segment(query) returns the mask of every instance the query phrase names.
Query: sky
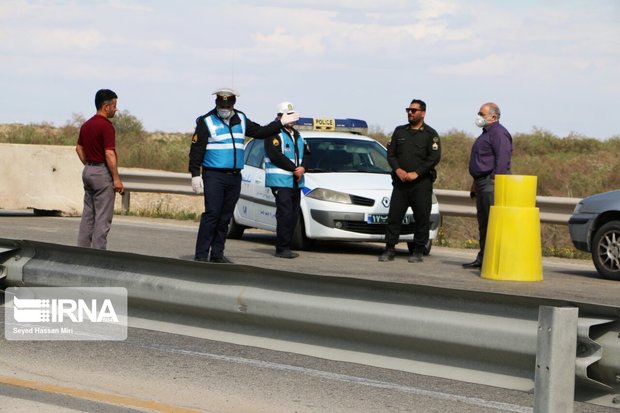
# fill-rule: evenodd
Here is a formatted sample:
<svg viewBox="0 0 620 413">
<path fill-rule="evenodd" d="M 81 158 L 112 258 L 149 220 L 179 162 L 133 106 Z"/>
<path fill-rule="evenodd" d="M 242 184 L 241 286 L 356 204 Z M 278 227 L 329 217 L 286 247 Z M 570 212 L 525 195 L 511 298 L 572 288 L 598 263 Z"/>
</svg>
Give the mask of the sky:
<svg viewBox="0 0 620 413">
<path fill-rule="evenodd" d="M 366 120 L 371 127 L 390 134 L 396 126 L 407 122 L 405 109 L 414 97 L 427 103 L 426 122 L 441 133 L 456 130 L 475 136 L 480 132 L 473 122 L 482 103 L 494 101 L 502 108 L 501 122 L 515 135 L 541 129 L 562 137 L 572 134 L 600 139 L 620 136 L 620 0 L 337 0 L 225 0 L 91 0 L 0 0 L 0 124 L 48 122 L 61 127 L 79 114 L 89 117 L 95 113 L 94 96 L 97 89 L 108 88 L 118 93 L 118 108 L 139 118 L 148 132 L 192 132 L 196 117 L 214 108 L 214 89 L 232 86 L 240 94 L 235 107 L 261 125 L 274 119 L 278 102 L 291 101 L 303 117 L 355 118 Z"/>
</svg>

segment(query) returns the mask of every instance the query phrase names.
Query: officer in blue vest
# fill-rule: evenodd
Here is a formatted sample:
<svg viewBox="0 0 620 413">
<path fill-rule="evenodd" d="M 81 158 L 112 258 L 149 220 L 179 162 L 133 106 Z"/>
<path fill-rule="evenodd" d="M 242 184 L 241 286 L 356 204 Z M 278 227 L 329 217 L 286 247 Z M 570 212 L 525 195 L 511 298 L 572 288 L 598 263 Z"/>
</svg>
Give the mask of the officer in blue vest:
<svg viewBox="0 0 620 413">
<path fill-rule="evenodd" d="M 300 116 L 295 113 L 283 116 L 281 120 L 276 120 L 265 126 L 253 122 L 242 112 L 233 108 L 239 95 L 234 89 L 222 88 L 214 91 L 216 107 L 208 113 L 197 118 L 195 132 L 192 138 L 189 156 L 189 171 L 192 176 L 192 187 L 195 193 L 204 193 L 205 212 L 202 213 L 198 232 L 194 259 L 198 261 L 206 261 L 218 263 L 231 263 L 224 255 L 224 247 L 229 223 L 240 194 L 241 184 L 241 171 L 244 165 L 245 136 L 262 139 L 278 134 L 284 123 L 295 122 Z"/>
<path fill-rule="evenodd" d="M 294 231 L 299 219 L 301 190 L 304 186 L 304 175 L 310 152 L 301 135 L 294 127 L 294 122 L 285 122 L 283 117 L 294 113 L 294 106 L 289 102 L 281 102 L 277 108 L 277 120 L 282 120 L 283 126 L 277 135 L 264 140 L 265 154 L 265 170 L 266 174 L 265 186 L 270 188 L 276 200 L 276 257 L 285 258 L 297 258 L 299 254 L 290 250 Z"/>
</svg>

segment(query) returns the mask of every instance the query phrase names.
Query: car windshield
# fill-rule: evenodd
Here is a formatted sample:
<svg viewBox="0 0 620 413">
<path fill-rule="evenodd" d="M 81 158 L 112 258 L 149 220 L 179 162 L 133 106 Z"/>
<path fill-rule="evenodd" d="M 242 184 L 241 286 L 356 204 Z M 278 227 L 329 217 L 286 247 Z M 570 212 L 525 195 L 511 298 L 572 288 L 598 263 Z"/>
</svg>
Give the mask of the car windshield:
<svg viewBox="0 0 620 413">
<path fill-rule="evenodd" d="M 310 161 L 307 170 L 309 172 L 356 172 L 379 173 L 390 173 L 391 169 L 387 161 L 387 150 L 376 141 L 369 141 L 353 139 L 323 138 L 304 137 L 310 148 L 311 154 Z"/>
</svg>

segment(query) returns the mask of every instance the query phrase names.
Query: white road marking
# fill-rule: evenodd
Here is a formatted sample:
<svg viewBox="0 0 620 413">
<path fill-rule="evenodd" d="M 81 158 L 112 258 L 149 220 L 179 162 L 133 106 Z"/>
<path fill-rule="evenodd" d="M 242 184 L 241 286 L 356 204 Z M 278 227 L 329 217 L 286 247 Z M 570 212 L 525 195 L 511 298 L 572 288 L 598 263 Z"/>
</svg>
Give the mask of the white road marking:
<svg viewBox="0 0 620 413">
<path fill-rule="evenodd" d="M 134 345 L 143 348 L 158 350 L 170 353 L 201 357 L 222 361 L 246 365 L 261 368 L 282 371 L 292 372 L 314 377 L 395 391 L 421 396 L 429 397 L 448 401 L 464 403 L 470 405 L 491 408 L 506 412 L 525 413 L 533 413 L 533 408 L 525 406 L 507 403 L 492 401 L 474 397 L 469 397 L 434 391 L 393 383 L 331 372 L 284 364 L 233 356 L 221 355 L 210 353 L 188 350 L 162 345 L 128 341 L 127 344 Z"/>
</svg>

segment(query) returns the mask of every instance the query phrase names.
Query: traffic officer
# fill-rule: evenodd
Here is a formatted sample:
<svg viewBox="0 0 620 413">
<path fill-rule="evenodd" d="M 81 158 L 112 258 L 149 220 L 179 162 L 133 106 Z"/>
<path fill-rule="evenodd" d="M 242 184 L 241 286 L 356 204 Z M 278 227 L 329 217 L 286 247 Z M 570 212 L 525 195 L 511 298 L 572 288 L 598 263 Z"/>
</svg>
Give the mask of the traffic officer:
<svg viewBox="0 0 620 413">
<path fill-rule="evenodd" d="M 291 250 L 292 239 L 299 216 L 300 210 L 301 189 L 304 185 L 304 175 L 310 152 L 301 135 L 294 127 L 294 122 L 283 124 L 279 134 L 263 141 L 266 155 L 265 160 L 265 186 L 270 188 L 276 200 L 276 257 L 285 258 L 297 258 L 299 254 Z M 277 119 L 280 120 L 284 114 L 291 114 L 295 111 L 293 105 L 289 102 L 281 102 L 277 107 Z"/>
<path fill-rule="evenodd" d="M 277 134 L 285 123 L 295 122 L 299 117 L 297 113 L 287 114 L 265 126 L 253 122 L 242 112 L 233 108 L 239 95 L 235 90 L 228 88 L 216 89 L 215 109 L 197 118 L 195 132 L 192 138 L 189 156 L 189 171 L 192 176 L 192 187 L 195 193 L 204 193 L 205 212 L 201 216 L 197 237 L 194 260 L 219 263 L 231 263 L 224 255 L 224 247 L 229 223 L 240 194 L 241 182 L 241 171 L 244 165 L 244 144 L 245 136 L 261 139 Z"/>
<path fill-rule="evenodd" d="M 430 219 L 433 183 L 436 177 L 435 167 L 440 160 L 441 154 L 440 138 L 436 131 L 424 122 L 426 110 L 426 104 L 422 100 L 413 99 L 406 110 L 408 117 L 408 124 L 397 126 L 388 145 L 388 162 L 393 170 L 392 175 L 393 186 L 386 229 L 386 248 L 379 258 L 382 262 L 394 260 L 395 254 L 395 246 L 398 242 L 402 223 L 408 207 L 412 207 L 414 218 L 414 233 L 413 250 L 408 262 L 422 262 L 424 249 L 429 239 Z"/>
</svg>

